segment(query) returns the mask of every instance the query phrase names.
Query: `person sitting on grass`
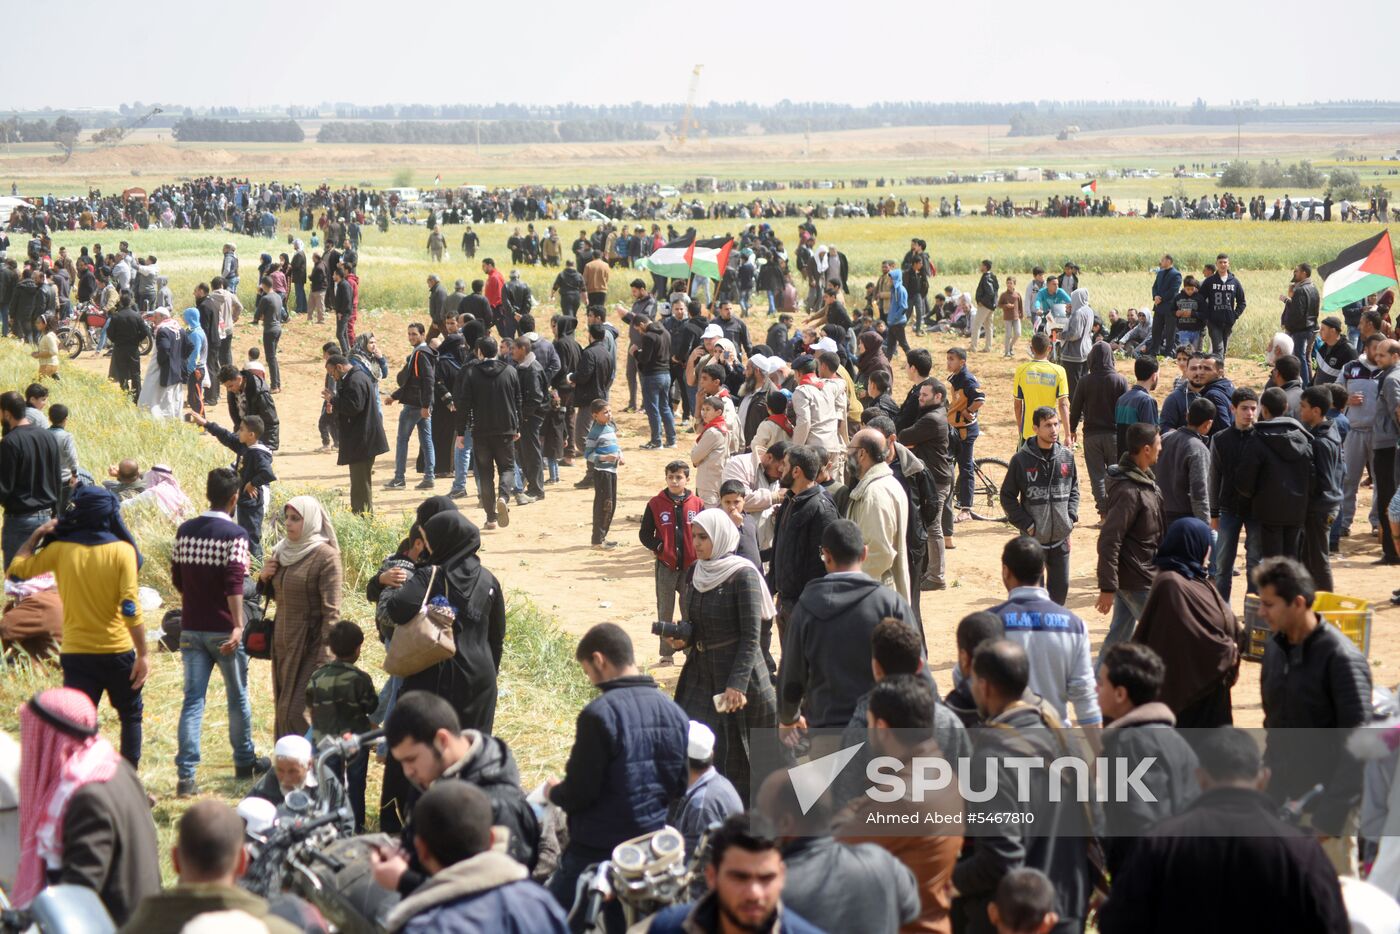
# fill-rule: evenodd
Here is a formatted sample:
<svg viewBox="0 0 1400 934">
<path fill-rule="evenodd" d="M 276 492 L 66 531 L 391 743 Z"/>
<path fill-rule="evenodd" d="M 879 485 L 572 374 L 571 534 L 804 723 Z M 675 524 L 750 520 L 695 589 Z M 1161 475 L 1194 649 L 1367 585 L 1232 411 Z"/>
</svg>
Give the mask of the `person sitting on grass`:
<svg viewBox="0 0 1400 934">
<path fill-rule="evenodd" d="M 246 416 L 240 423 L 236 434 L 194 412 L 189 412 L 188 419 L 202 427 L 237 455 L 233 466 L 239 476 L 241 486 L 237 509 L 237 523 L 249 533 L 252 556 L 262 558 L 262 525 L 268 499 L 267 486 L 277 479 L 272 470 L 272 453 L 260 440 L 264 431 L 264 421 L 257 416 Z"/>
<path fill-rule="evenodd" d="M 306 703 L 311 712 L 312 738 L 317 745 L 326 736 L 337 738 L 345 734 L 363 734 L 371 729 L 369 716 L 378 707 L 378 698 L 371 677 L 355 664 L 359 659 L 364 636 L 359 624 L 342 619 L 330 628 L 326 641 L 335 659 L 316 670 L 306 687 Z M 363 833 L 365 824 L 365 797 L 369 750 L 363 747 L 356 758 L 347 765 L 348 791 L 356 822 L 356 833 Z"/>
<path fill-rule="evenodd" d="M 146 486 L 141 474 L 139 463 L 133 459 L 123 459 L 119 464 L 109 466 L 108 475 L 111 479 L 103 481 L 104 488 L 118 496 L 122 500 L 127 500 L 145 491 Z"/>
</svg>

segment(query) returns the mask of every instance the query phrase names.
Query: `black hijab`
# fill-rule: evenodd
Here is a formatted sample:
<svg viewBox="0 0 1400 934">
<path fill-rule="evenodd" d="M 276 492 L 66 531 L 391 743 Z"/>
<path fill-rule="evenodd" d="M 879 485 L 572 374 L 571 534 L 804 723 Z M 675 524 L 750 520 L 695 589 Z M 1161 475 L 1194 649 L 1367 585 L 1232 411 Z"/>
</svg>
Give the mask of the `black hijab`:
<svg viewBox="0 0 1400 934">
<path fill-rule="evenodd" d="M 440 568 L 456 593 L 464 603 L 470 601 L 479 580 L 482 568 L 477 555 L 480 545 L 480 535 L 478 527 L 459 511 L 454 510 L 437 513 L 422 526 L 424 536 L 431 552 L 431 562 Z"/>
<path fill-rule="evenodd" d="M 412 546 L 414 538 L 424 536 L 423 526 L 433 517 L 447 511 L 459 511 L 455 502 L 447 496 L 439 495 L 425 499 L 417 508 L 415 522 L 411 528 L 408 536 L 401 543 L 399 550 L 400 554 L 406 554 Z"/>
</svg>

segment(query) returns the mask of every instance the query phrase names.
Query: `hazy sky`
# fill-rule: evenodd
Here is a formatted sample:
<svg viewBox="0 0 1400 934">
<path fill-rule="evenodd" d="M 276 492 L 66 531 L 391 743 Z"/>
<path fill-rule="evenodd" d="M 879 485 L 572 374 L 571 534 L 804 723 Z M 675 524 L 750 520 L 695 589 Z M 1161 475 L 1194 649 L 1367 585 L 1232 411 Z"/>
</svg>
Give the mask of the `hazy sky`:
<svg viewBox="0 0 1400 934">
<path fill-rule="evenodd" d="M 1232 99 L 1284 102 L 1400 96 L 1389 79 L 1390 57 L 1374 39 L 1400 30 L 1400 1 L 1337 0 L 1324 6 L 1292 0 L 1177 0 L 1161 4 L 1130 0 L 970 0 L 713 4 L 690 2 L 583 3 L 578 0 L 527 0 L 523 3 L 341 0 L 327 5 L 288 0 L 146 0 L 136 13 L 119 13 L 120 40 L 101 44 L 109 68 L 55 66 L 53 42 L 5 41 L 5 72 L 31 78 L 7 82 L 0 108 L 107 106 L 138 100 L 196 106 L 355 103 L 606 103 L 682 101 L 693 64 L 704 63 L 698 100 L 866 102 L 885 100 L 1165 99 L 1228 104 Z M 106 1 L 72 0 L 41 28 L 106 30 L 114 9 Z M 1371 54 L 1341 53 L 1337 38 L 1362 50 L 1370 40 Z"/>
</svg>

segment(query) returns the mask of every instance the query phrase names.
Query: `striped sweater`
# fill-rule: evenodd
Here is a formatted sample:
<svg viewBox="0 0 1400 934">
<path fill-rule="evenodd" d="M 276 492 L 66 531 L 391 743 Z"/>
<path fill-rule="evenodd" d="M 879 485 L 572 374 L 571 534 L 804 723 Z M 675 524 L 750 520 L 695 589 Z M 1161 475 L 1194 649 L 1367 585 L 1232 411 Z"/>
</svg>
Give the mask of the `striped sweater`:
<svg viewBox="0 0 1400 934">
<path fill-rule="evenodd" d="M 618 466 L 616 459 L 605 461 L 599 459 L 609 455 L 617 456 L 622 454 L 614 423 L 599 424 L 595 420 L 589 429 L 585 443 L 585 459 L 597 470 L 616 473 Z"/>
</svg>

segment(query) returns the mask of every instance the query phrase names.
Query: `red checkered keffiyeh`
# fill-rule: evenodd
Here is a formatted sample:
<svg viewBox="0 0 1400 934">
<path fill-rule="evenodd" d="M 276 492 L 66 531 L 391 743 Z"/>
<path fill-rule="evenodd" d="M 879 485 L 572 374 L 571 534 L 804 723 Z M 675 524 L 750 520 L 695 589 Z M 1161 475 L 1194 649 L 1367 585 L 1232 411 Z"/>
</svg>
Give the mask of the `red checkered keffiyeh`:
<svg viewBox="0 0 1400 934">
<path fill-rule="evenodd" d="M 91 700 L 82 692 L 67 687 L 43 691 L 21 709 L 20 832 L 22 847 L 12 902 L 21 907 L 26 905 L 45 887 L 47 870 L 60 868 L 63 850 L 62 821 L 73 794 L 85 783 L 110 781 L 119 767 L 119 755 L 108 741 L 96 732 L 97 712 Z M 71 732 L 61 729 L 32 708 L 35 703 L 55 718 L 74 725 L 77 729 Z M 87 737 L 78 734 L 87 731 L 95 731 Z"/>
</svg>

